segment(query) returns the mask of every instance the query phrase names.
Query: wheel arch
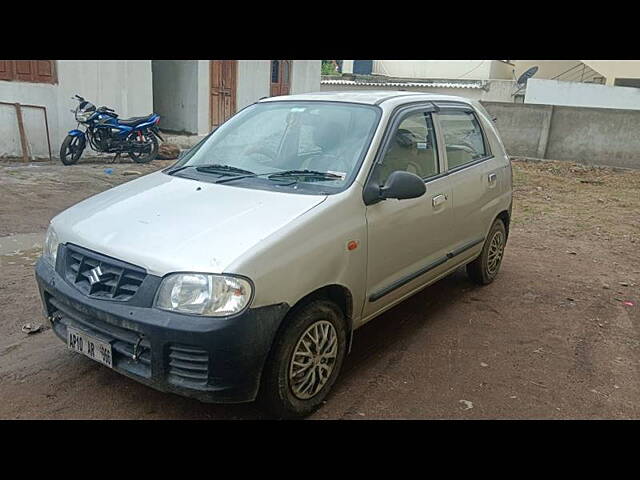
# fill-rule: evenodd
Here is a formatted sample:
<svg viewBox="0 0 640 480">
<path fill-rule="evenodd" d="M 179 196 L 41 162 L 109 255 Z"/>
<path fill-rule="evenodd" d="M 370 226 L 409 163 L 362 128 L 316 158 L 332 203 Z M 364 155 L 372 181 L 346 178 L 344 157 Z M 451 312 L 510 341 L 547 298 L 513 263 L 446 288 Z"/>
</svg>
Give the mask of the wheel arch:
<svg viewBox="0 0 640 480">
<path fill-rule="evenodd" d="M 350 352 L 353 328 L 353 297 L 351 292 L 347 287 L 337 284 L 330 284 L 319 288 L 307 294 L 297 301 L 289 310 L 280 324 L 273 341 L 277 338 L 300 309 L 314 300 L 323 298 L 334 302 L 341 310 L 343 314 L 347 336 L 347 353 Z"/>
<path fill-rule="evenodd" d="M 333 302 L 342 310 L 345 323 L 347 338 L 347 348 L 346 355 L 350 352 L 352 342 L 353 326 L 353 299 L 350 291 L 346 286 L 335 284 L 330 284 L 319 288 L 305 295 L 289 308 L 286 314 L 280 323 L 273 337 L 260 374 L 260 385 L 259 390 L 262 390 L 264 379 L 264 369 L 272 359 L 275 344 L 300 309 L 311 302 L 318 299 L 327 299 Z"/>
<path fill-rule="evenodd" d="M 494 221 L 498 219 L 502 220 L 503 223 L 505 227 L 506 239 L 504 240 L 508 239 L 509 234 L 510 216 L 509 211 L 507 210 L 502 210 L 496 217 L 492 223 L 492 225 Z"/>
</svg>

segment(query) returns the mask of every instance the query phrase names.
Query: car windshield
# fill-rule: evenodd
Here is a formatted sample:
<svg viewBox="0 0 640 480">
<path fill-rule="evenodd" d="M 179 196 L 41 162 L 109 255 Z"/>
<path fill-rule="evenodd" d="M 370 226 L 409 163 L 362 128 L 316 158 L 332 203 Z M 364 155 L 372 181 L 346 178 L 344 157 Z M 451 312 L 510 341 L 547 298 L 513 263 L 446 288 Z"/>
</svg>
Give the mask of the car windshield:
<svg viewBox="0 0 640 480">
<path fill-rule="evenodd" d="M 285 189 L 300 193 L 337 193 L 350 185 L 357 173 L 377 125 L 380 115 L 380 108 L 372 106 L 333 102 L 310 102 L 279 101 L 258 103 L 243 110 L 226 122 L 165 173 L 210 182 L 252 188 L 279 190 Z"/>
</svg>

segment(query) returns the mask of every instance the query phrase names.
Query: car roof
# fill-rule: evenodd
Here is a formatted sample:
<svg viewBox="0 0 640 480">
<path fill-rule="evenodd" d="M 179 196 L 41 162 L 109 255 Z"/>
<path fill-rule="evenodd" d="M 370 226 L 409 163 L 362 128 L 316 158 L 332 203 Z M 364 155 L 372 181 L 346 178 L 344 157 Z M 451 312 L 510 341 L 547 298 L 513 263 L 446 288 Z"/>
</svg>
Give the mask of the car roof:
<svg viewBox="0 0 640 480">
<path fill-rule="evenodd" d="M 468 98 L 424 92 L 409 91 L 371 90 L 346 90 L 344 91 L 324 91 L 264 98 L 259 102 L 288 101 L 327 101 L 378 105 L 388 100 L 395 99 L 399 100 L 404 99 L 408 102 L 419 100 L 432 101 L 459 101 L 469 104 L 471 103 Z"/>
</svg>

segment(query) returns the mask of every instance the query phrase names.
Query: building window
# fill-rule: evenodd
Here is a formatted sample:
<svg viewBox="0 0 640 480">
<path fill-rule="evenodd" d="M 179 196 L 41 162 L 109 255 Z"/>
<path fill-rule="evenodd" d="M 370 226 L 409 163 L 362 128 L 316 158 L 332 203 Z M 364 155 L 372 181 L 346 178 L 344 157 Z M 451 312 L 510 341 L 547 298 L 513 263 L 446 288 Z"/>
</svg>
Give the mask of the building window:
<svg viewBox="0 0 640 480">
<path fill-rule="evenodd" d="M 46 83 L 53 84 L 57 83 L 56 65 L 54 60 L 0 60 L 0 80 L 37 83 Z"/>
</svg>

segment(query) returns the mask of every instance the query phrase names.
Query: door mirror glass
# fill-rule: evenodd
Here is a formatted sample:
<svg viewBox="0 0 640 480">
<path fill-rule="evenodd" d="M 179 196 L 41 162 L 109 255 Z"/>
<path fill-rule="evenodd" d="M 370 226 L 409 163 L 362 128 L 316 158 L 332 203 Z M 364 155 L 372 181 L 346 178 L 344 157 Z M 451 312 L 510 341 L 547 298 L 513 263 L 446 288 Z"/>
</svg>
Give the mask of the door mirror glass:
<svg viewBox="0 0 640 480">
<path fill-rule="evenodd" d="M 424 180 L 417 175 L 406 171 L 394 171 L 388 178 L 383 187 L 380 188 L 380 198 L 385 199 L 406 199 L 417 198 L 423 195 L 426 191 Z"/>
</svg>

